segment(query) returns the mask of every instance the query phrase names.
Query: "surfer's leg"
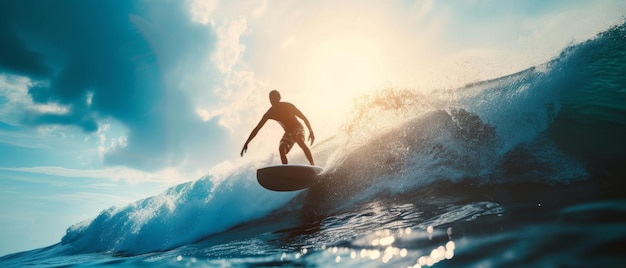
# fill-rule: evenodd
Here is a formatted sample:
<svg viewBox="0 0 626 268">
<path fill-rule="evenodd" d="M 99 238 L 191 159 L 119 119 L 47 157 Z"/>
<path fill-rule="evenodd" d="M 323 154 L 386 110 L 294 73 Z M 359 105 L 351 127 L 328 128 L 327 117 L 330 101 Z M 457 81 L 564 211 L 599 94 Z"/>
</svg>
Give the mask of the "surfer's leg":
<svg viewBox="0 0 626 268">
<path fill-rule="evenodd" d="M 304 136 L 304 129 L 300 128 L 293 134 L 297 144 L 300 146 L 304 153 L 307 159 L 311 165 L 315 165 L 313 159 L 312 154 L 309 148 L 306 144 Z"/>
<path fill-rule="evenodd" d="M 288 160 L 286 156 L 295 142 L 288 133 L 285 133 L 282 138 L 279 145 L 279 152 L 281 159 L 282 164 L 288 164 Z"/>
<path fill-rule="evenodd" d="M 315 165 L 312 155 L 312 154 L 309 148 L 306 144 L 304 140 L 305 139 L 298 139 L 297 143 L 302 149 L 307 159 L 311 165 Z"/>
<path fill-rule="evenodd" d="M 287 150 L 282 144 L 279 147 L 279 152 L 282 164 L 288 164 L 288 160 L 286 156 Z"/>
</svg>

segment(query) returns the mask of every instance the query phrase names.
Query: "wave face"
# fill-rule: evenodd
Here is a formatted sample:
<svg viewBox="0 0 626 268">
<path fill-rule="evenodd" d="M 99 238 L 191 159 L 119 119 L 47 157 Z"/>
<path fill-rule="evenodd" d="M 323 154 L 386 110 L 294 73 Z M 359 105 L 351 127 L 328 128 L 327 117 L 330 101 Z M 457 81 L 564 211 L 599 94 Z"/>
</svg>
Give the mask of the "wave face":
<svg viewBox="0 0 626 268">
<path fill-rule="evenodd" d="M 209 263 L 217 265 L 223 256 L 236 264 L 245 264 L 252 258 L 261 256 L 261 264 L 276 265 L 285 257 L 266 257 L 287 250 L 310 250 L 304 245 L 333 245 L 370 254 L 371 246 L 362 242 L 378 235 L 371 230 L 396 228 L 395 239 L 404 243 L 408 256 L 417 256 L 433 248 L 423 247 L 422 237 L 430 235 L 429 245 L 441 240 L 446 245 L 442 254 L 448 254 L 446 241 L 451 239 L 450 227 L 471 229 L 476 219 L 505 213 L 514 214 L 508 226 L 512 229 L 522 215 L 536 215 L 524 210 L 518 211 L 513 204 L 530 203 L 536 208 L 538 200 L 548 200 L 561 205 L 571 201 L 553 194 L 570 185 L 576 185 L 577 198 L 605 199 L 605 192 L 584 192 L 585 186 L 612 185 L 623 186 L 619 179 L 626 177 L 626 49 L 626 23 L 609 29 L 591 40 L 567 48 L 550 62 L 508 76 L 472 84 L 453 90 L 441 90 L 425 95 L 411 90 L 385 89 L 358 99 L 352 118 L 338 134 L 313 148 L 317 162 L 326 167 L 324 182 L 305 191 L 279 195 L 262 189 L 256 183 L 254 166 L 250 164 L 222 177 L 209 176 L 171 188 L 162 194 L 132 203 L 125 207 L 107 209 L 91 221 L 72 226 L 55 250 L 71 255 L 96 252 L 125 256 L 136 256 L 147 253 L 158 260 L 187 254 L 207 258 Z M 510 251 L 524 246 L 513 237 L 543 237 L 539 227 L 487 239 L 481 236 L 465 244 L 478 246 L 476 253 L 467 248 L 458 250 L 456 254 L 466 254 L 459 264 L 478 265 L 485 256 L 478 254 L 481 246 L 496 255 L 494 246 L 513 240 Z M 594 210 L 594 206 L 574 206 L 560 211 L 562 218 L 578 218 L 585 214 L 608 215 Z M 319 253 L 315 259 L 303 264 L 322 265 L 333 264 L 341 254 Z M 423 236 L 408 234 L 409 228 L 424 228 L 449 226 L 439 233 L 429 231 Z M 601 203 L 602 211 L 614 211 L 623 217 L 623 201 L 617 204 Z M 487 263 L 507 266 L 507 260 L 494 258 Z M 575 236 L 577 228 L 569 228 L 564 235 Z M 522 256 L 534 256 L 530 248 Z M 593 228 L 588 228 L 585 235 L 593 235 Z M 601 239 L 589 248 L 603 245 Z M 557 225 L 549 224 L 552 230 L 560 230 Z M 288 232 L 283 240 L 274 238 Z M 543 212 L 536 220 L 551 214 Z M 612 191 L 610 196 L 625 197 Z M 557 231 L 548 234 L 558 239 Z M 20 254 L 9 258 L 27 258 Z M 533 266 L 541 263 L 521 262 Z M 154 257 L 161 251 L 169 252 Z"/>
<path fill-rule="evenodd" d="M 209 176 L 173 187 L 159 195 L 141 200 L 122 208 L 113 207 L 103 211 L 92 221 L 77 224 L 69 228 L 66 235 L 62 239 L 61 244 L 68 245 L 69 253 L 102 252 L 113 252 L 117 254 L 132 255 L 168 249 L 199 240 L 208 235 L 226 230 L 236 224 L 256 218 L 269 212 L 289 200 L 290 195 L 275 196 L 257 186 L 255 177 L 256 171 L 251 165 L 240 169 L 223 178 Z"/>
</svg>

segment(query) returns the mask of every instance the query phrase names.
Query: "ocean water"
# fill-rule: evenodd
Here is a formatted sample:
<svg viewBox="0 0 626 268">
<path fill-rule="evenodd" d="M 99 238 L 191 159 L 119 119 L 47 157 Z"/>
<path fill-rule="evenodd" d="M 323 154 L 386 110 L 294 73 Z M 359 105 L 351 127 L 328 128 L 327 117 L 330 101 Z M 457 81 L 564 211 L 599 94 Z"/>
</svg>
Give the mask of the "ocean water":
<svg viewBox="0 0 626 268">
<path fill-rule="evenodd" d="M 243 266 L 327 267 L 626 267 L 626 60 L 626 23 L 609 29 L 588 41 L 570 46 L 549 62 L 514 74 L 424 96 L 414 91 L 389 88 L 359 98 L 350 121 L 336 135 L 312 148 L 318 163 L 326 168 L 323 182 L 304 191 L 280 193 L 264 190 L 256 183 L 255 170 L 266 163 L 252 163 L 223 174 L 208 176 L 171 188 L 159 195 L 105 210 L 91 220 L 70 226 L 62 241 L 52 246 L 0 257 L 0 267 L 36 266 L 41 267 L 74 266 L 238 267 Z"/>
</svg>

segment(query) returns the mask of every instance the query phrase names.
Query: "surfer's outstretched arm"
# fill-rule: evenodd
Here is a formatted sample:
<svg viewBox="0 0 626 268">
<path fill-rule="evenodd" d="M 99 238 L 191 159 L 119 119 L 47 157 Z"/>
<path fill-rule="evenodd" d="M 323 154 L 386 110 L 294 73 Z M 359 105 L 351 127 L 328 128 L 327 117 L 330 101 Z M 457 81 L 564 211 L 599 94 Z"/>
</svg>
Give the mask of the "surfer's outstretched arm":
<svg viewBox="0 0 626 268">
<path fill-rule="evenodd" d="M 253 130 L 245 143 L 240 154 L 243 157 L 244 154 L 247 150 L 248 145 L 251 140 L 256 136 L 259 131 L 267 121 L 268 119 L 267 115 L 264 115 L 257 125 Z"/>
</svg>

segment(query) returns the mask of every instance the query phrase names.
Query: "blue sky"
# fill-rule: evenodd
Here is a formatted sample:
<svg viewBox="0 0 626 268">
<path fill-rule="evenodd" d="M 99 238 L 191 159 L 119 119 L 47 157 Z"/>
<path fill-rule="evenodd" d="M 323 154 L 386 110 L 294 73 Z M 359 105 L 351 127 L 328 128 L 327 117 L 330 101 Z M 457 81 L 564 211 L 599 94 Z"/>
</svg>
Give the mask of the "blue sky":
<svg viewBox="0 0 626 268">
<path fill-rule="evenodd" d="M 568 44 L 582 41 L 623 20 L 626 4 L 620 0 L 586 1 L 254 1 L 183 0 L 125 1 L 68 0 L 50 1 L 24 0 L 18 1 L 0 0 L 0 240 L 14 242 L 0 244 L 0 255 L 49 245 L 58 242 L 69 225 L 95 216 L 103 209 L 160 193 L 168 187 L 223 169 L 273 155 L 281 129 L 275 125 L 267 125 L 250 146 L 249 154 L 243 160 L 238 154 L 245 139 L 268 106 L 267 93 L 273 89 L 281 90 L 284 100 L 295 103 L 309 118 L 320 141 L 332 135 L 345 120 L 353 98 L 380 87 L 391 86 L 424 90 L 449 88 L 514 72 L 549 60 Z"/>
</svg>

